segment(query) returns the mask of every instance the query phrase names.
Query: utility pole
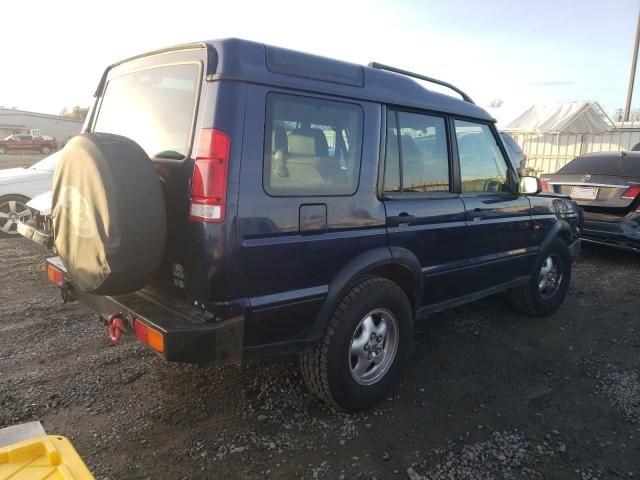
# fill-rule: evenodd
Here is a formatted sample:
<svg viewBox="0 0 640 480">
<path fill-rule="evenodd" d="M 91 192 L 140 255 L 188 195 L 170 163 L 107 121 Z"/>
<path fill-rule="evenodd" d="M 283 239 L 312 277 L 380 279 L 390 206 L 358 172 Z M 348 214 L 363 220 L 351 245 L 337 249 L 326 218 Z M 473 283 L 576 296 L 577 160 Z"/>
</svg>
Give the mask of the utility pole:
<svg viewBox="0 0 640 480">
<path fill-rule="evenodd" d="M 640 41 L 640 13 L 638 17 L 634 49 L 629 83 L 626 104 L 624 114 L 623 121 L 629 121 L 629 117 L 633 93 L 636 70 L 638 54 L 639 45 Z"/>
</svg>

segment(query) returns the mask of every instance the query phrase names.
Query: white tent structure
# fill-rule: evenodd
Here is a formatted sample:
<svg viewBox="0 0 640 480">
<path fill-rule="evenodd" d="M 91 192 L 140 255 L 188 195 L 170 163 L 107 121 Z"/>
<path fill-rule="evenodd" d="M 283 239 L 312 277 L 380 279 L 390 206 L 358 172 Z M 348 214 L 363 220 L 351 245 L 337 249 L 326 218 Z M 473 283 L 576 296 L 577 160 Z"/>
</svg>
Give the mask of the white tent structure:
<svg viewBox="0 0 640 480">
<path fill-rule="evenodd" d="M 527 167 L 538 173 L 552 173 L 556 171 L 576 156 L 591 151 L 588 145 L 595 137 L 616 135 L 618 133 L 615 125 L 597 102 L 572 102 L 568 103 L 533 105 L 503 129 L 511 133 L 522 148 L 527 157 Z"/>
<path fill-rule="evenodd" d="M 542 104 L 534 105 L 505 127 L 505 130 L 514 132 L 568 134 L 602 134 L 616 129 L 614 124 L 597 102 L 570 102 L 572 103 L 549 104 Z"/>
</svg>

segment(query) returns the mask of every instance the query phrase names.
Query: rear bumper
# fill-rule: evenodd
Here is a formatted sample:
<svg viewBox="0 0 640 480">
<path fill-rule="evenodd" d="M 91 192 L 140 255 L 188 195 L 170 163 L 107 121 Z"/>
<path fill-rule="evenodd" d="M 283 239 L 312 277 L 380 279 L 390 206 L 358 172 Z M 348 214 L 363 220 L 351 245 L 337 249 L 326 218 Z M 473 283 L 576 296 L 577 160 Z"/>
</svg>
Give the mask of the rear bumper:
<svg viewBox="0 0 640 480">
<path fill-rule="evenodd" d="M 163 351 L 152 350 L 168 361 L 196 363 L 212 362 L 220 364 L 240 364 L 242 359 L 245 315 L 239 315 L 219 322 L 208 318 L 195 308 L 183 301 L 161 295 L 155 290 L 146 288 L 131 294 L 112 296 L 93 295 L 82 291 L 71 282 L 59 257 L 47 258 L 47 264 L 64 273 L 65 281 L 60 286 L 63 290 L 63 296 L 75 298 L 105 319 L 115 315 L 123 319 L 126 332 L 132 333 L 134 322 L 138 321 L 162 334 L 164 341 Z"/>
<path fill-rule="evenodd" d="M 615 221 L 589 220 L 585 219 L 582 231 L 582 237 L 585 242 L 607 246 L 637 253 L 640 253 L 640 225 L 633 221 Z"/>
<path fill-rule="evenodd" d="M 18 222 L 17 227 L 18 233 L 25 237 L 33 241 L 38 244 L 42 245 L 48 248 L 53 248 L 53 240 L 51 234 L 42 229 L 40 229 L 36 226 L 31 223 Z"/>
</svg>

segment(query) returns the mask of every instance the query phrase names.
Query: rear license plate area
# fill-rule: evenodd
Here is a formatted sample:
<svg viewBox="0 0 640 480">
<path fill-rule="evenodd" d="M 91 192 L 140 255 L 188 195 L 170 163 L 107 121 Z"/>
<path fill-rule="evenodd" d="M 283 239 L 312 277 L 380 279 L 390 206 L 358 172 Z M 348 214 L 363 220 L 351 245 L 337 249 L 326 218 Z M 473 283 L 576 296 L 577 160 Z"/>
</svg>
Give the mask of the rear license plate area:
<svg viewBox="0 0 640 480">
<path fill-rule="evenodd" d="M 575 186 L 571 188 L 571 193 L 570 195 L 572 199 L 581 200 L 596 200 L 598 192 L 598 187 L 589 187 Z"/>
</svg>

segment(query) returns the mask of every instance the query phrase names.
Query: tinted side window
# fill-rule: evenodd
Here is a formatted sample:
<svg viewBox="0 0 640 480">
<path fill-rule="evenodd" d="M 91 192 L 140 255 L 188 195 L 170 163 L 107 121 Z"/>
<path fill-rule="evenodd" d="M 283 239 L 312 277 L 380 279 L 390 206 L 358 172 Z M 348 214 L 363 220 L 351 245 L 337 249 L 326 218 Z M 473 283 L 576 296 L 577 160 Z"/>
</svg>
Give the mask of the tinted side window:
<svg viewBox="0 0 640 480">
<path fill-rule="evenodd" d="M 509 191 L 507 177 L 507 165 L 500 149 L 488 125 L 471 122 L 455 120 L 455 126 L 459 157 L 463 192 L 494 192 Z"/>
<path fill-rule="evenodd" d="M 387 142 L 385 168 L 384 191 L 389 192 L 422 192 L 449 191 L 449 162 L 445 118 L 414 113 L 390 111 L 387 120 Z"/>
<path fill-rule="evenodd" d="M 263 182 L 267 193 L 277 196 L 332 195 L 351 195 L 357 190 L 361 154 L 363 114 L 362 109 L 356 105 L 307 97 L 278 94 L 270 94 L 267 99 L 267 109 Z"/>
<path fill-rule="evenodd" d="M 402 162 L 402 191 L 413 192 L 449 191 L 449 168 L 445 122 L 444 118 L 412 113 L 399 112 L 398 116 L 400 135 L 400 147 Z"/>
</svg>

